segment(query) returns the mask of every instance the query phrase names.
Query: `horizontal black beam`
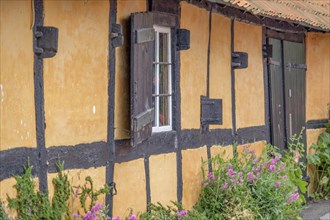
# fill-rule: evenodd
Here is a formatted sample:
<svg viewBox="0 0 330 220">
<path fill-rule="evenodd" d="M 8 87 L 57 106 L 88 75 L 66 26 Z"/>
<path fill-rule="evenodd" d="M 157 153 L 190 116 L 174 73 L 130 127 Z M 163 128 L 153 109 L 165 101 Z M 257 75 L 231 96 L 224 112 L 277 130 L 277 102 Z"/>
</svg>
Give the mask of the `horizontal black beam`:
<svg viewBox="0 0 330 220">
<path fill-rule="evenodd" d="M 318 120 L 311 120 L 307 121 L 306 126 L 307 129 L 314 129 L 325 128 L 325 124 L 328 123 L 330 123 L 330 119 L 320 119 Z"/>
<path fill-rule="evenodd" d="M 192 149 L 204 146 L 222 145 L 223 146 L 233 144 L 232 129 L 211 129 L 207 132 L 202 132 L 198 129 L 191 130 L 182 130 L 180 136 L 180 140 L 178 140 L 178 136 L 176 131 L 166 132 L 153 134 L 148 140 L 135 147 L 131 147 L 129 140 L 118 140 L 115 142 L 116 150 L 115 162 L 119 163 L 141 158 L 147 158 L 152 155 L 177 152 L 178 150 L 176 142 L 181 144 L 180 149 Z M 53 146 L 47 148 L 48 168 L 48 173 L 53 173 L 57 172 L 56 163 L 59 161 L 64 162 L 64 169 L 85 169 L 93 167 L 97 167 L 108 166 L 110 161 L 109 157 L 110 149 L 107 142 L 100 142 L 81 144 L 70 146 Z M 8 178 L 14 175 L 21 175 L 24 171 L 23 167 L 27 165 L 29 159 L 34 168 L 34 173 L 39 172 L 38 163 L 38 150 L 34 148 L 19 147 L 10 150 L 0 151 L 0 180 Z M 237 130 L 238 144 L 249 143 L 262 140 L 266 140 L 266 126 L 258 126 L 254 127 L 243 128 Z"/>
<path fill-rule="evenodd" d="M 0 151 L 0 181 L 7 178 L 11 177 L 15 175 L 20 175 L 24 173 L 24 168 L 28 163 L 29 160 L 30 165 L 33 166 L 33 170 L 32 170 L 34 175 L 38 172 L 39 168 L 38 150 L 36 148 L 18 147 L 16 148 L 10 149 L 2 151 Z"/>
</svg>

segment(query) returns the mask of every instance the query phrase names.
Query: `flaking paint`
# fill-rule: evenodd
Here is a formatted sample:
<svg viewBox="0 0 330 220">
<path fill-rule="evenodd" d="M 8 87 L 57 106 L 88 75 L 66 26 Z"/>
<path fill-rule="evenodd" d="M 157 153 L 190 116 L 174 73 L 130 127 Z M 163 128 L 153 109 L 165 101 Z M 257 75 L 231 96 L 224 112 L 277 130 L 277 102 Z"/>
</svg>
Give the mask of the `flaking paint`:
<svg viewBox="0 0 330 220">
<path fill-rule="evenodd" d="M 138 12 L 146 11 L 147 4 L 145 0 L 137 0 L 133 1 L 129 0 L 117 0 L 117 23 L 121 24 L 123 29 L 124 41 L 124 45 L 116 49 L 116 66 L 115 99 L 115 139 L 128 139 L 130 136 L 130 89 L 129 91 L 130 85 L 130 46 L 130 19 L 131 13 Z"/>
<path fill-rule="evenodd" d="M 35 112 L 34 99 L 34 85 L 32 33 L 31 24 L 32 14 L 31 1 L 0 1 L 0 86 L 1 90 L 0 97 L 0 150 L 5 150 L 17 147 L 36 147 L 36 142 Z"/>
<path fill-rule="evenodd" d="M 222 98 L 223 110 L 223 124 L 220 126 L 210 126 L 210 128 L 231 128 L 232 126 L 231 86 L 231 37 L 230 35 L 231 23 L 230 19 L 215 13 L 212 13 L 212 20 L 210 52 L 210 98 Z"/>
<path fill-rule="evenodd" d="M 306 79 L 306 121 L 310 120 L 325 119 L 330 117 L 329 113 L 330 93 L 330 34 L 328 33 L 325 34 L 321 33 L 307 33 L 306 40 L 306 62 L 307 66 Z"/>
<path fill-rule="evenodd" d="M 190 49 L 185 51 L 180 52 L 180 70 L 181 104 L 181 129 L 187 129 L 200 128 L 200 95 L 206 95 L 207 60 L 209 24 L 208 26 L 209 13 L 206 10 L 184 2 L 181 2 L 181 13 L 180 28 L 184 28 L 190 30 Z"/>
<path fill-rule="evenodd" d="M 248 52 L 248 68 L 235 70 L 235 75 L 236 121 L 237 128 L 242 128 L 246 127 L 263 125 L 265 124 L 264 85 L 262 51 L 262 27 L 260 26 L 253 25 L 240 22 L 235 22 L 234 27 L 234 51 Z"/>
<path fill-rule="evenodd" d="M 115 166 L 114 181 L 117 187 L 117 194 L 113 198 L 113 216 L 118 216 L 123 217 L 129 215 L 131 209 L 135 212 L 133 213 L 141 212 L 146 210 L 146 181 L 144 165 L 144 158 L 140 159 L 134 160 L 128 162 L 122 163 L 116 163 Z"/>
<path fill-rule="evenodd" d="M 191 209 L 198 199 L 201 191 L 203 177 L 202 172 L 202 160 L 207 161 L 207 150 L 206 146 L 204 146 L 196 149 L 182 150 L 182 169 L 183 191 L 183 195 L 182 202 L 185 209 Z M 207 166 L 205 166 L 205 172 L 207 176 Z"/>
<path fill-rule="evenodd" d="M 46 127 L 45 134 L 46 146 L 67 145 L 71 145 L 96 141 L 105 141 L 107 138 L 107 106 L 108 96 L 107 92 L 108 72 L 107 62 L 108 56 L 109 9 L 109 1 L 94 0 L 92 1 L 50 1 L 46 0 L 44 3 L 44 11 L 45 17 L 44 22 L 45 26 L 54 26 L 59 28 L 58 47 L 58 51 L 55 57 L 44 60 L 44 79 L 45 113 Z"/>
<path fill-rule="evenodd" d="M 152 156 L 149 159 L 150 181 L 151 202 L 154 203 L 160 202 L 164 205 L 172 205 L 171 201 L 177 201 L 177 172 L 176 155 L 174 152 L 169 154 L 163 154 Z"/>
</svg>

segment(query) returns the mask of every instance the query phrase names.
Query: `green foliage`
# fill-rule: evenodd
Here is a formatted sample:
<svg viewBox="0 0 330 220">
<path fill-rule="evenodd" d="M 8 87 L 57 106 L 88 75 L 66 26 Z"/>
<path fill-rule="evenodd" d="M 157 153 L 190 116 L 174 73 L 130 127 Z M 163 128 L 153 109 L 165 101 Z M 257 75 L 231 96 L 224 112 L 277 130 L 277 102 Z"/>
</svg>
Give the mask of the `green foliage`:
<svg viewBox="0 0 330 220">
<path fill-rule="evenodd" d="M 5 211 L 3 202 L 0 200 L 0 219 L 3 220 L 10 220 L 9 216 L 7 215 Z"/>
<path fill-rule="evenodd" d="M 71 188 L 70 184 L 68 180 L 68 175 L 63 173 L 64 167 L 64 163 L 62 163 L 58 162 L 57 165 L 58 169 L 58 173 L 57 175 L 52 181 L 54 188 L 54 195 L 52 199 L 52 205 L 51 207 L 53 211 L 52 212 L 52 219 L 60 219 L 64 218 L 66 219 L 70 219 L 69 209 L 67 203 L 70 196 Z"/>
<path fill-rule="evenodd" d="M 33 220 L 42 219 L 50 219 L 49 209 L 46 208 L 49 203 L 44 204 L 45 198 L 46 195 L 35 191 L 35 185 L 32 174 L 32 166 L 28 165 L 25 169 L 25 173 L 21 176 L 14 176 L 17 183 L 13 186 L 17 190 L 17 194 L 16 198 L 10 198 L 7 194 L 8 203 L 9 207 L 16 210 L 18 215 L 18 219 L 29 219 Z M 44 207 L 45 205 L 46 209 L 42 211 L 41 207 Z"/>
<path fill-rule="evenodd" d="M 79 198 L 81 205 L 85 212 L 85 213 L 89 212 L 87 211 L 92 209 L 92 208 L 95 204 L 97 200 L 99 195 L 104 194 L 109 194 L 110 192 L 110 188 L 109 186 L 105 184 L 104 187 L 100 188 L 100 189 L 95 191 L 94 188 L 93 182 L 90 176 L 87 176 L 85 179 L 85 184 L 81 187 L 74 187 L 77 188 L 81 188 L 81 192 L 79 194 Z M 90 202 L 88 206 L 87 199 L 90 198 Z"/>
<path fill-rule="evenodd" d="M 315 150 L 315 153 L 307 156 L 308 163 L 315 167 L 314 181 L 313 186 L 314 186 L 313 191 L 314 191 L 311 197 L 315 199 L 329 199 L 330 195 L 330 180 L 329 182 L 330 174 L 330 122 L 326 126 L 326 131 L 320 134 L 318 138 L 317 144 L 312 144 L 310 148 L 311 149 Z"/>
</svg>

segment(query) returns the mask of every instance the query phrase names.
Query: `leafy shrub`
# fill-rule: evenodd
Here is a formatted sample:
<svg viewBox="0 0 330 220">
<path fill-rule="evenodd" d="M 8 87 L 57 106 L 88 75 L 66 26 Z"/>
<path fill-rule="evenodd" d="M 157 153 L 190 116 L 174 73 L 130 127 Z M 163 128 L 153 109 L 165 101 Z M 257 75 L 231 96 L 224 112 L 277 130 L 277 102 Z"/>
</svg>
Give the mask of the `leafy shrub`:
<svg viewBox="0 0 330 220">
<path fill-rule="evenodd" d="M 23 219 L 36 220 L 43 219 L 47 220 L 76 219 L 92 220 L 93 219 L 106 220 L 111 218 L 107 216 L 107 207 L 99 203 L 96 203 L 98 196 L 102 194 L 106 194 L 110 193 L 111 188 L 106 185 L 102 188 L 98 190 L 94 190 L 93 181 L 88 175 L 85 180 L 85 184 L 81 187 L 72 187 L 68 180 L 68 175 L 63 172 L 64 167 L 63 163 L 57 163 L 58 170 L 58 174 L 52 181 L 54 188 L 54 194 L 51 203 L 47 193 L 43 193 L 35 190 L 35 183 L 32 174 L 32 166 L 28 165 L 25 169 L 25 173 L 21 176 L 15 176 L 16 183 L 14 186 L 17 192 L 16 198 L 12 198 L 7 195 L 8 205 L 9 207 L 17 212 L 17 219 Z M 69 209 L 69 205 L 68 201 L 72 193 L 72 198 L 79 198 L 82 207 L 84 211 L 84 214 L 75 213 L 71 216 Z M 0 219 L 9 219 L 4 210 L 2 202 L 1 204 L 0 211 Z M 91 199 L 87 205 L 87 199 Z M 78 192 L 80 188 L 82 192 Z M 75 193 L 73 189 L 76 189 Z"/>
<path fill-rule="evenodd" d="M 320 134 L 317 141 L 317 144 L 312 144 L 310 148 L 316 152 L 307 156 L 308 163 L 314 166 L 315 171 L 313 181 L 313 192 L 311 197 L 315 199 L 329 199 L 330 195 L 330 179 L 329 181 L 330 175 L 330 122 L 326 126 L 326 131 Z"/>
</svg>

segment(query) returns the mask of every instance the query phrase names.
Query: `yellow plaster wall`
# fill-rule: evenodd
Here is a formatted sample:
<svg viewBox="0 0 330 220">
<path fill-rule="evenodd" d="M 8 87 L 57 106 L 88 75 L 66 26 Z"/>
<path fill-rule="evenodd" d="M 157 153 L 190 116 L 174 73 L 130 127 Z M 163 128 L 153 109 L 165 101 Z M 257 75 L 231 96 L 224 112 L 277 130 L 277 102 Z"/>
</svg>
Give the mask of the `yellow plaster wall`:
<svg viewBox="0 0 330 220">
<path fill-rule="evenodd" d="M 48 0 L 44 2 L 44 26 L 54 26 L 59 28 L 58 52 L 54 58 L 44 59 L 44 78 L 45 110 L 46 128 L 45 132 L 46 146 L 63 145 L 70 145 L 106 140 L 107 136 L 107 102 L 108 97 L 107 93 L 108 71 L 107 63 L 108 53 L 109 1 L 96 0 L 82 1 L 52 1 Z"/>
<path fill-rule="evenodd" d="M 31 27 L 32 10 L 30 1 L 0 1 L 0 91 L 0 150 L 4 150 L 16 147 L 36 147 L 35 111 L 34 100 L 34 95 L 33 48 L 32 32 Z"/>
<path fill-rule="evenodd" d="M 205 146 L 195 149 L 182 150 L 182 169 L 183 191 L 183 196 L 182 200 L 184 208 L 191 209 L 198 199 L 200 192 L 201 192 L 202 180 L 203 179 L 201 167 L 202 167 L 202 158 L 207 161 L 207 150 L 206 146 Z"/>
<path fill-rule="evenodd" d="M 128 216 L 130 212 L 130 209 L 133 209 L 134 213 L 145 211 L 146 207 L 146 182 L 144 164 L 144 158 L 135 160 L 123 163 L 115 163 L 114 179 L 117 189 L 117 194 L 113 198 L 113 216 L 119 216 L 121 217 Z"/>
<path fill-rule="evenodd" d="M 223 159 L 228 160 L 232 158 L 233 156 L 233 147 L 232 145 L 224 146 L 215 145 L 210 148 L 211 153 L 211 157 L 214 157 L 220 154 Z"/>
<path fill-rule="evenodd" d="M 68 176 L 69 183 L 73 186 L 83 186 L 85 183 L 85 179 L 88 175 L 92 178 L 93 182 L 94 190 L 97 190 L 103 187 L 106 183 L 106 168 L 104 167 L 97 167 L 99 168 L 80 169 L 76 169 L 68 170 L 64 171 Z M 71 210 L 73 203 L 73 212 L 77 212 L 79 209 L 80 213 L 83 213 L 83 209 L 81 207 L 80 203 L 79 198 L 75 198 L 72 204 L 72 201 L 71 196 L 68 202 L 69 202 L 70 212 L 72 209 Z M 48 174 L 48 186 L 49 194 L 50 200 L 54 194 L 54 188 L 52 183 L 52 179 L 56 177 L 58 173 L 51 173 L 53 174 Z M 105 204 L 105 196 L 101 194 L 98 198 L 98 202 Z M 88 206 L 90 203 L 90 199 L 88 199 L 87 202 Z"/>
<path fill-rule="evenodd" d="M 130 17 L 131 13 L 147 11 L 146 7 L 147 5 L 146 0 L 118 0 L 117 3 L 117 23 L 121 24 L 123 29 L 124 39 L 124 45 L 116 49 L 116 62 L 115 97 L 115 139 L 125 139 L 129 138 L 130 130 L 130 90 L 129 91 L 130 83 L 130 21 Z"/>
<path fill-rule="evenodd" d="M 235 22 L 234 27 L 234 43 L 235 51 L 248 52 L 248 68 L 235 70 L 235 74 L 236 108 L 236 120 L 237 128 L 256 126 L 265 124 L 264 105 L 264 90 L 263 71 L 262 48 L 262 27 L 239 22 Z"/>
<path fill-rule="evenodd" d="M 237 152 L 238 154 L 242 153 L 245 146 L 249 146 L 249 150 L 254 150 L 257 157 L 261 156 L 263 150 L 266 144 L 266 141 L 260 141 L 256 142 L 242 145 L 239 145 L 237 148 Z"/>
<path fill-rule="evenodd" d="M 230 19 L 222 16 L 218 14 L 212 13 L 211 43 L 210 52 L 210 98 L 221 98 L 223 101 L 223 125 L 220 126 L 216 125 L 211 125 L 210 128 L 230 128 L 232 127 L 231 88 L 231 27 L 231 23 Z"/>
<path fill-rule="evenodd" d="M 318 139 L 318 137 L 321 133 L 325 131 L 325 128 L 320 128 L 322 129 L 307 129 L 306 132 L 306 149 L 307 147 L 306 153 L 309 154 L 313 154 L 315 150 L 311 150 L 310 147 L 312 143 L 316 144 Z M 310 184 L 308 186 L 308 192 L 309 196 L 313 191 L 314 183 L 313 179 L 314 180 L 315 166 L 307 164 L 307 175 L 310 176 L 311 180 Z"/>
<path fill-rule="evenodd" d="M 330 102 L 330 34 L 316 33 L 307 33 L 306 40 L 306 62 L 307 66 L 306 79 L 306 120 L 312 120 L 329 118 L 329 106 L 327 106 Z"/>
<path fill-rule="evenodd" d="M 325 131 L 325 128 L 320 128 L 322 129 L 307 129 L 306 132 L 306 143 L 307 147 L 306 145 L 307 150 L 306 153 L 309 154 L 313 153 L 310 149 L 311 144 L 316 144 L 318 139 L 318 137 L 321 133 Z"/>
<path fill-rule="evenodd" d="M 151 202 L 154 203 L 160 202 L 164 205 L 172 205 L 171 201 L 177 201 L 177 172 L 176 153 L 170 153 L 168 154 L 164 154 L 152 156 L 149 159 L 150 183 Z"/>
<path fill-rule="evenodd" d="M 16 191 L 13 187 L 16 183 L 16 181 L 14 177 L 11 178 L 5 179 L 1 181 L 0 182 L 0 198 L 3 203 L 4 201 L 5 210 L 9 217 L 16 217 L 17 213 L 14 211 L 8 208 L 7 195 L 12 198 L 16 196 L 17 195 Z"/>
<path fill-rule="evenodd" d="M 209 14 L 206 10 L 184 2 L 181 2 L 181 20 L 180 27 L 190 30 L 190 49 L 185 51 L 180 52 L 181 58 L 180 70 L 181 102 L 181 125 L 182 129 L 189 129 L 200 128 L 200 95 L 206 95 L 207 58 L 208 38 L 209 27 L 208 26 Z"/>
</svg>

